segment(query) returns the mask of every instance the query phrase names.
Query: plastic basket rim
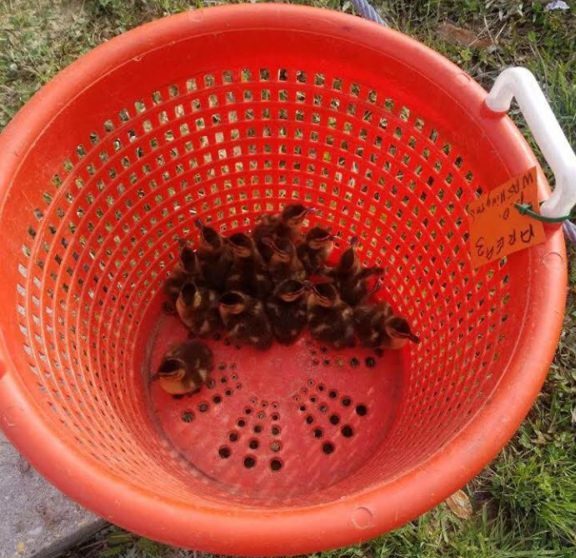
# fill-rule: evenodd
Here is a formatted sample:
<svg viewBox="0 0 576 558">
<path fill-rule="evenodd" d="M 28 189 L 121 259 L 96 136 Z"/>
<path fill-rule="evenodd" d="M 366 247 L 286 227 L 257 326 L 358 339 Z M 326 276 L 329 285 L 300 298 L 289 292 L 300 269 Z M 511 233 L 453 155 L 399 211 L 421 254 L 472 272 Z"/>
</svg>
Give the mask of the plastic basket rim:
<svg viewBox="0 0 576 558">
<path fill-rule="evenodd" d="M 309 507 L 265 509 L 239 508 L 220 511 L 199 504 L 195 507 L 167 498 L 161 502 L 155 493 L 129 485 L 66 445 L 42 418 L 43 414 L 15 373 L 4 335 L 0 329 L 0 425 L 10 440 L 44 476 L 74 500 L 121 526 L 160 541 L 202 550 L 245 555 L 299 554 L 356 543 L 401 525 L 439 503 L 478 473 L 510 439 L 527 413 L 541 387 L 554 354 L 561 329 L 565 298 L 566 273 L 564 265 L 544 265 L 548 254 L 559 255 L 562 263 L 567 259 L 560 227 L 550 233 L 547 243 L 533 249 L 526 279 L 527 285 L 542 284 L 542 288 L 532 290 L 533 306 L 527 308 L 522 328 L 528 335 L 518 341 L 518 350 L 490 401 L 473 416 L 468 424 L 440 450 L 420 466 L 387 483 L 350 495 L 346 498 Z M 302 32 L 330 34 L 379 50 L 396 51 L 397 57 L 427 76 L 439 71 L 452 77 L 467 75 L 442 56 L 398 32 L 346 14 L 316 8 L 279 4 L 224 6 L 185 12 L 138 27 L 92 50 L 57 75 L 24 106 L 0 137 L 0 213 L 4 208 L 7 189 L 20 164 L 34 144 L 34 139 L 56 115 L 52 109 L 80 95 L 96 78 L 149 49 L 142 37 L 155 46 L 178 37 L 186 38 L 201 30 L 269 27 L 270 22 Z M 503 134 L 511 141 L 521 163 L 527 166 L 538 164 L 517 129 L 506 116 L 498 121 Z M 486 92 L 472 80 L 467 86 L 454 90 L 454 102 L 483 100 Z M 527 338 L 541 339 L 541 343 L 530 342 Z"/>
</svg>

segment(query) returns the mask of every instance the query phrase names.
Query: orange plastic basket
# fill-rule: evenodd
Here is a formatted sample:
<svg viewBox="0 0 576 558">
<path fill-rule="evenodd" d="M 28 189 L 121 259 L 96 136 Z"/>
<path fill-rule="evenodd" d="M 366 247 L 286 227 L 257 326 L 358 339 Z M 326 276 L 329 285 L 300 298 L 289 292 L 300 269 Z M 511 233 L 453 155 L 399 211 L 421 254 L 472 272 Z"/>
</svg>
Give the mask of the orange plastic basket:
<svg viewBox="0 0 576 558">
<path fill-rule="evenodd" d="M 250 5 L 191 11 L 141 27 L 105 44 L 66 69 L 30 101 L 3 134 L 0 147 L 1 315 L 0 420 L 7 435 L 40 472 L 74 499 L 117 524 L 160 541 L 205 551 L 248 555 L 305 553 L 362 541 L 400 525 L 434 506 L 476 474 L 512 436 L 540 389 L 560 334 L 565 295 L 565 254 L 561 230 L 548 227 L 546 243 L 475 271 L 471 267 L 465 206 L 479 194 L 538 163 L 511 120 L 483 109 L 486 92 L 457 67 L 413 40 L 372 23 L 335 12 L 283 5 Z M 303 338 L 294 346 L 261 353 L 215 343 L 217 367 L 211 384 L 192 396 L 176 400 L 148 388 L 146 377 L 167 344 L 185 334 L 173 320 L 162 314 L 159 287 L 176 262 L 178 237 L 194 237 L 196 216 L 226 232 L 251 227 L 262 212 L 275 212 L 294 199 L 319 209 L 315 222 L 328 226 L 344 240 L 359 235 L 363 260 L 387 268 L 385 295 L 409 319 L 424 341 L 404 351 L 371 356 L 352 350 L 336 353 Z M 543 198 L 549 191 L 539 168 Z"/>
</svg>

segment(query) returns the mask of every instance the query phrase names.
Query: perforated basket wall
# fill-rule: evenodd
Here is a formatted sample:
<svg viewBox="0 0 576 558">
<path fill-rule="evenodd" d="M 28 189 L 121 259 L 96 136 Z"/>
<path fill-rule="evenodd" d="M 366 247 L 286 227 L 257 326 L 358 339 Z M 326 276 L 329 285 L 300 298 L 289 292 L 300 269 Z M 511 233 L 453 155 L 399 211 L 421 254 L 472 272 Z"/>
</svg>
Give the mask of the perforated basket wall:
<svg viewBox="0 0 576 558">
<path fill-rule="evenodd" d="M 2 156 L 2 326 L 5 361 L 10 371 L 3 379 L 3 427 L 41 469 L 66 491 L 114 521 L 171 543 L 234 553 L 292 553 L 324 548 L 372 536 L 432 506 L 486 463 L 515 429 L 541 384 L 557 336 L 561 314 L 547 309 L 544 299 L 563 287 L 564 275 L 550 252 L 564 258 L 560 239 L 551 233 L 547 244 L 474 271 L 471 266 L 466 203 L 535 162 L 518 133 L 506 119 L 486 116 L 482 108 L 483 91 L 465 75 L 435 54 L 401 36 L 346 16 L 294 7 L 251 6 L 190 13 L 146 27 L 102 47 L 65 72 L 33 101 L 5 135 Z M 275 212 L 294 200 L 319 209 L 315 223 L 328 226 L 345 242 L 352 234 L 360 236 L 363 261 L 386 267 L 385 297 L 410 320 L 423 342 L 400 353 L 333 352 L 304 338 L 294 347 L 262 354 L 214 342 L 217 366 L 212 382 L 197 395 L 176 400 L 148 388 L 146 378 L 165 346 L 186 333 L 160 311 L 159 286 L 175 264 L 178 237 L 195 238 L 194 219 L 199 217 L 224 233 L 251 227 L 262 212 Z M 536 294 L 535 281 L 548 285 Z M 126 513 L 138 503 L 140 513 Z"/>
</svg>

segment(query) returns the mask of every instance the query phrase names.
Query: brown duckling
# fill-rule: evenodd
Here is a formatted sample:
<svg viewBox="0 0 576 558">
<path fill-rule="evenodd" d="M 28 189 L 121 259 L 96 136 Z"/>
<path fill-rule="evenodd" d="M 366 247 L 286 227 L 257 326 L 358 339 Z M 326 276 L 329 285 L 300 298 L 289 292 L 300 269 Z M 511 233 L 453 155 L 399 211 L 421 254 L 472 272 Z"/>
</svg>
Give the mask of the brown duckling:
<svg viewBox="0 0 576 558">
<path fill-rule="evenodd" d="M 215 292 L 204 287 L 199 286 L 193 282 L 187 282 L 182 287 L 176 302 L 176 311 L 181 320 L 188 328 L 193 335 L 201 337 L 207 336 L 216 332 L 219 328 L 221 324 L 217 304 L 217 296 Z"/>
<path fill-rule="evenodd" d="M 350 247 L 343 252 L 336 267 L 331 270 L 330 274 L 337 282 L 341 297 L 343 301 L 352 306 L 364 303 L 369 297 L 376 290 L 381 286 L 381 281 L 371 290 L 368 285 L 368 279 L 373 276 L 381 276 L 384 272 L 383 268 L 375 266 L 371 267 L 363 268 L 357 253 L 356 249 L 358 242 L 358 237 L 353 237 L 350 241 Z"/>
<path fill-rule="evenodd" d="M 216 230 L 211 227 L 204 225 L 200 219 L 196 219 L 195 223 L 200 232 L 199 239 L 199 246 L 197 252 L 197 256 L 204 280 L 208 288 L 218 291 L 223 291 L 226 286 L 226 281 L 230 271 L 232 263 L 232 259 L 224 239 Z"/>
<path fill-rule="evenodd" d="M 301 241 L 301 234 L 300 230 L 307 215 L 316 210 L 312 208 L 307 208 L 301 204 L 288 204 L 279 215 L 264 215 L 253 231 L 253 237 L 259 251 L 265 259 L 269 259 L 270 255 L 270 248 L 261 241 L 266 237 L 274 239 L 278 237 L 287 238 L 291 239 L 297 246 Z"/>
<path fill-rule="evenodd" d="M 298 246 L 297 254 L 305 269 L 309 275 L 321 274 L 326 272 L 326 261 L 333 247 L 334 236 L 326 229 L 319 227 L 313 227 L 307 232 L 304 242 Z"/>
<path fill-rule="evenodd" d="M 323 282 L 313 286 L 307 300 L 308 322 L 312 337 L 321 342 L 328 343 L 338 349 L 354 346 L 354 329 L 353 312 L 350 306 L 341 300 L 336 286 L 330 282 Z"/>
<path fill-rule="evenodd" d="M 266 308 L 270 322 L 275 338 L 279 343 L 287 345 L 294 343 L 307 324 L 307 313 L 306 298 L 309 288 L 310 283 L 291 279 L 286 279 L 279 284 L 275 289 L 273 294 L 266 304 Z"/>
<path fill-rule="evenodd" d="M 228 290 L 235 290 L 243 292 L 260 299 L 267 297 L 272 289 L 272 285 L 267 273 L 261 256 L 256 247 L 252 238 L 248 235 L 244 233 L 235 233 L 227 239 L 230 246 L 233 259 L 233 264 L 228 278 L 226 284 Z"/>
<path fill-rule="evenodd" d="M 162 389 L 171 395 L 181 395 L 198 391 L 206 381 L 214 366 L 212 350 L 202 342 L 194 340 L 189 340 L 170 349 L 164 356 L 157 372 L 152 379 L 158 380 Z"/>
<path fill-rule="evenodd" d="M 266 237 L 261 241 L 270 248 L 269 259 L 266 260 L 267 270 L 273 282 L 277 284 L 286 279 L 304 280 L 306 277 L 306 272 L 302 263 L 298 257 L 296 248 L 294 244 L 289 238 L 281 237 L 271 238 L 273 237 Z"/>
<path fill-rule="evenodd" d="M 237 291 L 228 291 L 221 296 L 219 302 L 219 312 L 229 339 L 240 344 L 251 345 L 258 349 L 269 349 L 273 342 L 273 333 L 263 305 L 260 301 L 244 293 Z"/>
<path fill-rule="evenodd" d="M 363 268 L 357 275 L 341 279 L 338 284 L 341 297 L 346 303 L 353 307 L 366 302 L 376 292 L 380 289 L 383 283 L 381 276 L 384 272 L 382 268 L 377 267 Z M 380 276 L 372 288 L 368 286 L 368 279 L 373 276 Z"/>
<path fill-rule="evenodd" d="M 404 347 L 408 341 L 419 343 L 420 338 L 413 334 L 406 319 L 394 315 L 389 304 L 380 300 L 378 303 L 360 305 L 354 309 L 354 322 L 356 335 L 363 347 L 378 348 L 400 349 Z"/>
</svg>

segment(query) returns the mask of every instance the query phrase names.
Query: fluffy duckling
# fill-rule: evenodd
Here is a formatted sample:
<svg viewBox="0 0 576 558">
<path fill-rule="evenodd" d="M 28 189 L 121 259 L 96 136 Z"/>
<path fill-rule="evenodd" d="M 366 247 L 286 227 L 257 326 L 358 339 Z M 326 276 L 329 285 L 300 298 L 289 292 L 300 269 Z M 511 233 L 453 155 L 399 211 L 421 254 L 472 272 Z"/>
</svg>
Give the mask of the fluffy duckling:
<svg viewBox="0 0 576 558">
<path fill-rule="evenodd" d="M 212 350 L 200 341 L 191 340 L 180 344 L 172 348 L 165 354 L 153 380 L 158 380 L 162 389 L 171 395 L 181 395 L 198 391 L 206 381 L 214 366 Z"/>
<path fill-rule="evenodd" d="M 320 227 L 313 227 L 307 233 L 304 241 L 298 248 L 297 254 L 305 269 L 309 276 L 326 272 L 326 261 L 333 247 L 334 236 L 327 230 Z"/>
<path fill-rule="evenodd" d="M 335 268 L 331 270 L 330 275 L 335 278 L 343 301 L 352 306 L 364 303 L 374 291 L 381 287 L 381 281 L 371 290 L 368 285 L 368 279 L 373 276 L 381 276 L 384 271 L 381 267 L 373 267 L 363 268 L 357 253 L 356 249 L 358 242 L 358 237 L 353 237 L 350 241 L 350 247 L 342 253 L 338 263 Z"/>
<path fill-rule="evenodd" d="M 273 332 L 276 339 L 279 343 L 287 345 L 292 344 L 299 336 L 307 324 L 307 313 L 306 298 L 309 288 L 310 283 L 291 279 L 286 279 L 279 284 L 275 289 L 271 297 L 266 304 L 266 308 Z"/>
<path fill-rule="evenodd" d="M 305 280 L 306 276 L 306 272 L 302 263 L 298 257 L 296 248 L 294 244 L 289 238 L 281 237 L 277 237 L 274 239 L 270 237 L 266 237 L 262 241 L 265 245 L 269 247 L 271 252 L 267 261 L 267 270 L 273 282 L 277 284 L 287 279 Z"/>
<path fill-rule="evenodd" d="M 358 274 L 350 277 L 344 278 L 339 281 L 339 287 L 341 298 L 348 304 L 353 307 L 364 303 L 377 291 L 381 288 L 383 281 L 381 277 L 384 272 L 382 268 L 377 267 L 363 268 Z M 373 276 L 380 276 L 372 288 L 368 286 L 368 279 Z"/>
<path fill-rule="evenodd" d="M 354 329 L 353 312 L 349 305 L 342 301 L 335 285 L 331 281 L 314 285 L 307 301 L 308 322 L 312 337 L 321 342 L 328 343 L 338 349 L 354 346 Z"/>
<path fill-rule="evenodd" d="M 354 322 L 356 335 L 362 346 L 373 348 L 378 348 L 401 349 L 410 341 L 418 344 L 421 339 L 413 334 L 408 323 L 404 318 L 394 315 L 390 306 L 385 302 L 381 301 L 373 304 L 360 305 L 354 309 Z"/>
<path fill-rule="evenodd" d="M 206 288 L 198 286 L 195 282 L 187 282 L 182 287 L 176 302 L 176 311 L 181 320 L 188 328 L 192 334 L 201 337 L 207 336 L 216 332 L 221 325 L 217 305 L 217 296 L 215 292 Z"/>
<path fill-rule="evenodd" d="M 264 215 L 253 231 L 253 237 L 260 252 L 265 259 L 269 259 L 270 255 L 270 248 L 261 241 L 266 237 L 274 239 L 278 237 L 287 238 L 291 239 L 297 246 L 301 241 L 301 234 L 300 230 L 304 220 L 308 214 L 316 210 L 308 208 L 301 204 L 290 204 L 285 207 L 280 214 L 274 215 Z"/>
<path fill-rule="evenodd" d="M 196 219 L 195 223 L 200 232 L 199 239 L 199 246 L 196 254 L 202 274 L 207 286 L 212 289 L 218 291 L 223 291 L 226 286 L 226 281 L 229 274 L 232 263 L 232 259 L 224 239 L 216 230 L 211 227 L 204 225 L 200 219 Z"/>
<path fill-rule="evenodd" d="M 226 283 L 228 290 L 235 290 L 240 291 L 261 299 L 267 297 L 271 291 L 272 285 L 270 280 L 265 270 L 265 267 L 260 254 L 257 250 L 253 240 L 250 236 L 244 233 L 236 233 L 227 239 L 233 256 L 233 265 Z"/>
<path fill-rule="evenodd" d="M 220 315 L 229 339 L 240 344 L 250 345 L 262 350 L 270 348 L 273 342 L 273 333 L 263 305 L 260 301 L 244 293 L 237 291 L 228 291 L 220 297 L 219 306 Z"/>
</svg>

